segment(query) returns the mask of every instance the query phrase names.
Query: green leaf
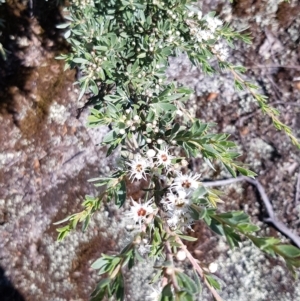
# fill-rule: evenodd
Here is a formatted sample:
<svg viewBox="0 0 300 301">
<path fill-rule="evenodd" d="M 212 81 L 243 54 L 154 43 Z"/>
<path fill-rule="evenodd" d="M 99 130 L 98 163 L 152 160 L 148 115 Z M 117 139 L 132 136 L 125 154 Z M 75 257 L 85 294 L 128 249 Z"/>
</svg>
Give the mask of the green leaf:
<svg viewBox="0 0 300 301">
<path fill-rule="evenodd" d="M 145 58 L 146 57 L 146 53 L 142 53 L 138 55 L 137 58 Z"/>
<path fill-rule="evenodd" d="M 240 236 L 236 233 L 235 233 L 233 229 L 227 226 L 223 226 L 223 228 L 227 241 L 230 246 L 231 250 L 232 249 L 235 247 L 239 247 L 239 242 L 241 242 L 241 240 Z"/>
<path fill-rule="evenodd" d="M 243 233 L 249 233 L 256 232 L 260 230 L 260 227 L 257 226 L 253 224 L 247 223 L 240 223 L 242 224 L 238 224 L 237 229 Z"/>
<path fill-rule="evenodd" d="M 271 237 L 264 238 L 260 237 L 256 237 L 251 235 L 248 235 L 248 239 L 249 237 L 253 243 L 260 249 L 265 251 L 271 254 L 272 255 L 274 255 L 273 246 L 279 244 L 281 240 Z"/>
<path fill-rule="evenodd" d="M 64 34 L 64 38 L 67 39 L 71 36 L 71 30 L 67 30 Z"/>
<path fill-rule="evenodd" d="M 229 164 L 225 164 L 223 161 L 223 163 L 225 167 L 233 177 L 236 177 L 236 173 L 233 169 Z"/>
<path fill-rule="evenodd" d="M 194 237 L 178 234 L 176 234 L 182 239 L 188 241 L 196 241 L 199 239 Z"/>
<path fill-rule="evenodd" d="M 219 283 L 218 282 L 212 275 L 207 275 L 206 273 L 205 277 L 210 285 L 215 288 L 215 289 L 220 290 L 220 288 L 221 288 Z"/>
<path fill-rule="evenodd" d="M 216 234 L 223 236 L 225 235 L 222 224 L 218 222 L 218 221 L 212 218 L 210 223 L 209 226 Z"/>
<path fill-rule="evenodd" d="M 113 130 L 112 130 L 106 134 L 103 139 L 103 143 L 107 144 L 115 140 L 117 136 L 116 132 Z"/>
<path fill-rule="evenodd" d="M 83 58 L 74 58 L 72 61 L 76 63 L 83 64 L 89 64 L 89 61 Z"/>
<path fill-rule="evenodd" d="M 105 265 L 108 263 L 107 260 L 107 258 L 103 257 L 102 257 L 98 259 L 90 266 L 94 269 L 100 269 Z"/>
<path fill-rule="evenodd" d="M 98 95 L 99 91 L 98 87 L 94 80 L 90 80 L 89 84 L 91 85 L 89 87 L 91 91 L 94 95 Z"/>
<path fill-rule="evenodd" d="M 126 185 L 125 180 L 124 180 L 120 182 L 118 186 L 117 197 L 115 201 L 115 204 L 120 207 L 122 207 L 126 200 Z"/>
<path fill-rule="evenodd" d="M 198 199 L 204 197 L 207 193 L 207 189 L 203 186 L 201 186 L 197 188 L 193 193 L 192 198 L 194 199 Z"/>
<path fill-rule="evenodd" d="M 71 23 L 65 23 L 57 25 L 56 24 L 56 28 L 63 29 L 71 25 Z"/>
<path fill-rule="evenodd" d="M 254 178 L 257 174 L 256 173 L 249 170 L 241 167 L 239 166 L 236 167 L 236 168 L 242 175 Z"/>
<path fill-rule="evenodd" d="M 194 294 L 198 293 L 199 290 L 197 286 L 193 280 L 184 273 L 178 272 L 176 274 L 177 279 L 178 277 L 182 283 L 182 288 L 186 289 L 186 290 L 192 294 Z"/>
<path fill-rule="evenodd" d="M 162 289 L 161 297 L 160 301 L 173 301 L 173 294 L 171 288 L 171 284 L 168 284 L 164 286 L 163 291 Z"/>
<path fill-rule="evenodd" d="M 295 258 L 300 257 L 300 249 L 294 246 L 290 245 L 277 245 L 276 247 L 275 245 L 275 250 L 282 256 L 286 258 Z"/>
<path fill-rule="evenodd" d="M 160 102 L 156 103 L 152 103 L 151 106 L 156 110 L 159 112 L 168 111 L 175 112 L 173 111 L 177 110 L 176 106 L 172 104 L 164 102 Z"/>
</svg>

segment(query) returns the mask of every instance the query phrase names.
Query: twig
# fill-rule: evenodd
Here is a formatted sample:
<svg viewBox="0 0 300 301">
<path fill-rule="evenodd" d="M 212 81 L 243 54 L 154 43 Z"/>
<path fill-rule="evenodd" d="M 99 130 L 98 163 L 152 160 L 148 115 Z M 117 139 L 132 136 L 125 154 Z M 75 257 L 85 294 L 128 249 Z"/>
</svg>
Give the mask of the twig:
<svg viewBox="0 0 300 301">
<path fill-rule="evenodd" d="M 263 187 L 259 182 L 259 181 L 248 178 L 249 177 L 240 176 L 240 177 L 229 179 L 210 182 L 205 182 L 204 181 L 203 186 L 208 187 L 221 186 L 230 184 L 242 181 L 246 181 L 256 187 L 259 193 L 264 204 L 266 210 L 269 217 L 264 219 L 265 222 L 267 222 L 271 223 L 283 234 L 287 237 L 290 238 L 297 247 L 300 248 L 300 237 L 292 232 L 292 231 L 281 222 L 276 219 L 273 209 L 272 205 Z M 298 179 L 300 178 L 299 174 Z M 298 188 L 298 184 L 297 182 L 297 186 Z"/>
<path fill-rule="evenodd" d="M 175 239 L 178 244 L 180 244 L 182 249 L 185 250 L 187 257 L 195 270 L 196 270 L 208 288 L 210 290 L 216 301 L 223 301 L 223 300 L 218 293 L 215 288 L 210 285 L 206 278 L 204 274 L 204 272 L 197 262 L 196 260 L 188 250 L 186 246 L 178 236 L 176 234 Z"/>
<path fill-rule="evenodd" d="M 251 69 L 261 69 L 276 68 L 293 69 L 300 70 L 300 66 L 292 66 L 288 65 L 284 66 L 280 65 L 257 65 L 255 66 L 247 66 L 244 68 Z"/>
<path fill-rule="evenodd" d="M 300 103 L 292 102 L 277 101 L 270 103 L 272 105 L 289 105 L 296 106 L 300 106 Z"/>
<path fill-rule="evenodd" d="M 167 239 L 166 241 L 165 246 L 167 260 L 171 262 L 173 266 L 173 256 L 171 248 L 170 243 Z M 179 292 L 180 290 L 178 283 L 176 278 L 174 268 L 171 275 L 169 275 L 171 279 L 175 292 Z"/>
</svg>

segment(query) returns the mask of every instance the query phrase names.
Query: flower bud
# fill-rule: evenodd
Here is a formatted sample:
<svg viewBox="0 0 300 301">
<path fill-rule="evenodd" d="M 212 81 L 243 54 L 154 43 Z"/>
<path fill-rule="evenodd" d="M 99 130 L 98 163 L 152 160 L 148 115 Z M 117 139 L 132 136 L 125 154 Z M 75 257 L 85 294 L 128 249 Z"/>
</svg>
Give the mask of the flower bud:
<svg viewBox="0 0 300 301">
<path fill-rule="evenodd" d="M 183 250 L 179 250 L 176 255 L 176 259 L 179 261 L 184 261 L 186 258 L 186 252 Z"/>
<path fill-rule="evenodd" d="M 218 268 L 218 264 L 214 262 L 213 262 L 211 263 L 210 263 L 208 268 L 211 273 L 215 273 L 216 272 Z"/>
<path fill-rule="evenodd" d="M 149 149 L 146 154 L 147 154 L 148 157 L 153 158 L 154 157 L 156 153 L 155 150 L 151 149 Z"/>
</svg>

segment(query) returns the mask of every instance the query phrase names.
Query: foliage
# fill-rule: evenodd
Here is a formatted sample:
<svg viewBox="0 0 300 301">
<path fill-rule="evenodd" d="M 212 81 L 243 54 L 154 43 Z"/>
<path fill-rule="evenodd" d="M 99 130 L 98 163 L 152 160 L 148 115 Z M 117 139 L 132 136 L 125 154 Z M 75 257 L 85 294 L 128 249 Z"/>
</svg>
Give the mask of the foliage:
<svg viewBox="0 0 300 301">
<path fill-rule="evenodd" d="M 292 272 L 300 265 L 300 250 L 273 238 L 262 238 L 255 235 L 259 228 L 251 223 L 248 216 L 242 212 L 218 213 L 217 208 L 221 200 L 219 191 L 205 188 L 200 181 L 200 175 L 185 173 L 188 157 L 202 157 L 213 169 L 213 163 L 218 159 L 234 178 L 239 173 L 253 178 L 255 174 L 237 162 L 236 146 L 227 134 L 215 134 L 211 123 L 198 120 L 189 114 L 185 104 L 193 91 L 175 82 L 168 83 L 165 74 L 168 63 L 168 57 L 186 53 L 193 64 L 209 75 L 220 69 L 226 69 L 232 72 L 236 89 L 248 89 L 257 101 L 263 112 L 269 115 L 277 128 L 285 131 L 296 145 L 300 146 L 289 128 L 280 122 L 277 111 L 267 105 L 265 96 L 256 92 L 256 87 L 242 78 L 244 68 L 232 65 L 228 60 L 228 47 L 233 47 L 235 39 L 239 39 L 246 43 L 252 42 L 249 35 L 237 32 L 218 19 L 213 11 L 204 16 L 194 1 L 182 0 L 151 1 L 133 0 L 89 0 L 81 1 L 75 0 L 66 11 L 66 23 L 59 26 L 72 47 L 72 53 L 60 56 L 66 63 L 66 68 L 80 68 L 82 75 L 78 80 L 81 90 L 79 99 L 87 92 L 95 105 L 88 119 L 88 126 L 106 125 L 111 129 L 103 140 L 108 156 L 117 148 L 121 155 L 120 165 L 113 174 L 105 178 L 92 179 L 96 186 L 100 186 L 105 191 L 98 197 L 87 196 L 83 204 L 84 210 L 63 220 L 67 225 L 59 229 L 58 239 L 62 239 L 81 222 L 85 231 L 94 212 L 100 208 L 102 202 L 114 201 L 120 208 L 126 203 L 131 205 L 127 216 L 136 227 L 133 241 L 117 255 L 103 255 L 92 265 L 103 277 L 91 296 L 91 301 L 101 300 L 106 296 L 121 300 L 125 299 L 125 283 L 123 272 L 125 268 L 131 269 L 136 262 L 146 257 L 153 258 L 158 273 L 151 282 L 160 282 L 157 300 L 195 300 L 201 289 L 201 281 L 209 288 L 216 300 L 221 300 L 216 290 L 221 289 L 217 279 L 194 258 L 182 241 L 195 239 L 183 233 L 188 228 L 192 228 L 194 221 L 201 221 L 215 232 L 226 237 L 230 247 L 237 247 L 243 238 L 250 239 L 257 247 L 273 256 L 277 255 L 283 258 Z M 144 183 L 142 199 L 132 199 L 127 192 L 126 185 L 128 181 Z M 193 267 L 192 275 L 178 268 L 178 261 L 188 260 Z"/>
</svg>

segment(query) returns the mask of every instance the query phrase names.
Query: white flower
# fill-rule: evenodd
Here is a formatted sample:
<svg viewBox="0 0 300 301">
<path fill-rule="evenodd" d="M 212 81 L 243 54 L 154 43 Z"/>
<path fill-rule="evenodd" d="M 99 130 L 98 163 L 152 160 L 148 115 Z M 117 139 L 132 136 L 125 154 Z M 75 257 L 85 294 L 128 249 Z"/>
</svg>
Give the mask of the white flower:
<svg viewBox="0 0 300 301">
<path fill-rule="evenodd" d="M 132 205 L 130 211 L 130 213 L 128 213 L 128 217 L 132 218 L 134 221 L 134 222 L 139 224 L 141 228 L 141 226 L 142 222 L 146 219 L 149 214 L 153 213 L 154 210 L 153 209 L 151 205 L 151 204 L 153 200 L 151 199 L 146 202 L 141 204 L 139 199 L 139 203 L 136 202 L 131 198 Z"/>
<path fill-rule="evenodd" d="M 137 180 L 146 179 L 147 168 L 151 167 L 150 166 L 150 162 L 147 159 L 142 157 L 141 155 L 137 155 L 135 159 L 131 160 L 130 163 L 125 163 L 130 166 L 130 172 L 129 170 L 130 175 L 129 179 Z"/>
<path fill-rule="evenodd" d="M 228 57 L 229 55 L 228 48 L 224 47 L 226 46 L 220 43 L 213 45 L 213 52 L 217 55 L 218 55 L 220 60 L 223 61 L 225 61 Z"/>
<path fill-rule="evenodd" d="M 149 149 L 146 153 L 146 154 L 149 158 L 153 158 L 155 156 L 156 152 L 155 150 L 151 149 Z"/>
<path fill-rule="evenodd" d="M 183 112 L 182 111 L 178 109 L 176 112 L 177 115 L 181 117 L 182 115 L 183 117 Z"/>
<path fill-rule="evenodd" d="M 217 18 L 216 18 L 210 16 L 206 17 L 206 19 L 207 25 L 209 29 L 211 32 L 215 32 L 217 28 L 218 27 L 222 25 L 222 21 Z"/>
<path fill-rule="evenodd" d="M 199 186 L 198 177 L 199 179 L 200 175 L 195 175 L 193 176 L 180 173 L 178 173 L 178 175 L 174 180 L 173 184 L 171 185 L 178 191 L 183 190 L 187 192 L 188 193 L 193 191 L 197 189 Z"/>
<path fill-rule="evenodd" d="M 169 219 L 167 221 L 168 226 L 172 229 L 170 230 L 175 230 L 177 228 L 179 221 L 180 221 L 178 216 L 175 215 L 173 216 Z"/>
<path fill-rule="evenodd" d="M 181 250 L 178 251 L 176 255 L 176 259 L 179 261 L 183 261 L 185 260 L 187 256 L 185 251 L 181 249 Z"/>
<path fill-rule="evenodd" d="M 216 272 L 218 268 L 218 264 L 214 262 L 213 262 L 211 263 L 210 263 L 208 268 L 211 273 L 215 273 Z"/>
<path fill-rule="evenodd" d="M 190 206 L 192 202 L 188 197 L 187 193 L 183 190 L 179 190 L 178 192 L 177 190 L 177 194 L 172 193 L 172 192 L 168 193 L 166 197 L 161 200 L 161 203 L 168 212 L 170 216 L 175 217 L 173 216 L 177 216 L 179 217 L 189 212 L 189 206 Z"/>
<path fill-rule="evenodd" d="M 156 156 L 157 162 L 158 165 L 162 165 L 166 168 L 168 168 L 172 163 L 171 161 L 174 157 L 169 154 L 169 152 L 168 147 L 165 147 L 165 148 L 161 150 L 157 149 L 158 152 Z"/>
</svg>

